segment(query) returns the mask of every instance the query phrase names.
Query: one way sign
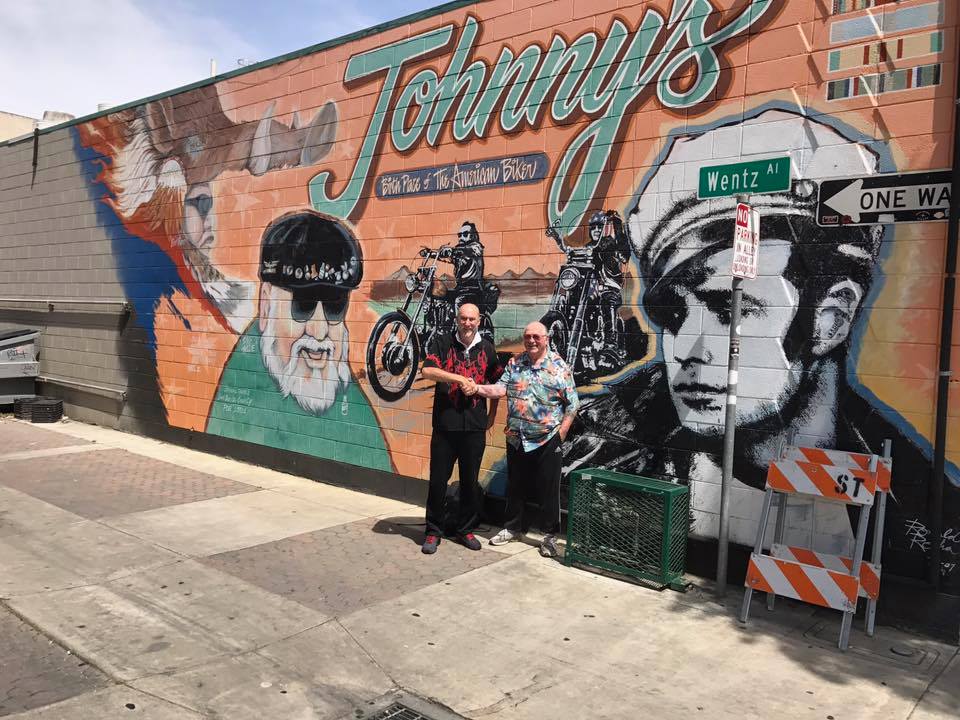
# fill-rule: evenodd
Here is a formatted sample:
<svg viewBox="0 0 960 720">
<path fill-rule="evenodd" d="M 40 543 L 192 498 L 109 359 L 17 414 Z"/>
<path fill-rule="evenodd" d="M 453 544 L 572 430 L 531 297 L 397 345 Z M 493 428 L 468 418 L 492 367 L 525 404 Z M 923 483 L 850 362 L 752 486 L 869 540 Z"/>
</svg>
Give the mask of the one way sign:
<svg viewBox="0 0 960 720">
<path fill-rule="evenodd" d="M 819 226 L 858 225 L 947 220 L 950 210 L 951 170 L 866 176 L 862 177 L 823 181 L 819 188 L 817 220 Z"/>
</svg>

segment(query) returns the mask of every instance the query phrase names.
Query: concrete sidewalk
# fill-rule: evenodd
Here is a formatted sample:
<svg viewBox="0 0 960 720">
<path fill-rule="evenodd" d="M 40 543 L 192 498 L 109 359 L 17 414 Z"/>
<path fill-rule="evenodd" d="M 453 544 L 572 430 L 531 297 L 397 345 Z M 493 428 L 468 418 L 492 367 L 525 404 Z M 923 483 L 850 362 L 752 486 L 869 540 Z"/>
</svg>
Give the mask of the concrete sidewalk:
<svg viewBox="0 0 960 720">
<path fill-rule="evenodd" d="M 658 592 L 542 559 L 531 545 L 515 544 L 474 553 L 446 540 L 432 558 L 420 554 L 423 509 L 69 420 L 49 427 L 2 418 L 0 422 L 0 714 L 20 718 L 281 719 L 370 717 L 399 699 L 429 717 L 510 718 L 799 718 L 847 720 L 854 718 L 955 718 L 960 716 L 960 663 L 956 648 L 881 627 L 874 639 L 865 638 L 858 620 L 847 654 L 834 649 L 840 615 L 781 600 L 770 614 L 757 599 L 749 626 L 736 622 L 740 593 L 734 588 L 726 605 L 713 601 L 708 583 L 696 583 L 689 593 Z"/>
</svg>

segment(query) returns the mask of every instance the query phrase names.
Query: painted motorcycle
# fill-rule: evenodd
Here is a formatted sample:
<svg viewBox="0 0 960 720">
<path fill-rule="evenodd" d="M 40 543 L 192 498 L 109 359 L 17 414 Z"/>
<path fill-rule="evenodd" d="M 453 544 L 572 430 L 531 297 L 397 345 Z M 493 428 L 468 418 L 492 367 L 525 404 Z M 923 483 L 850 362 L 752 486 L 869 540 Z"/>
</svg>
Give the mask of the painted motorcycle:
<svg viewBox="0 0 960 720">
<path fill-rule="evenodd" d="M 394 401 L 406 394 L 415 379 L 424 351 L 437 332 L 450 332 L 454 330 L 459 296 L 463 296 L 466 301 L 477 302 L 481 313 L 479 331 L 483 337 L 493 342 L 494 329 L 491 318 L 497 306 L 500 290 L 495 283 L 483 282 L 480 288 L 448 291 L 437 271 L 439 262 L 451 262 L 453 248 L 444 245 L 436 249 L 424 247 L 419 251 L 420 266 L 408 274 L 404 281 L 407 296 L 402 306 L 381 316 L 374 326 L 367 344 L 366 359 L 367 376 L 375 393 L 384 400 Z"/>
<path fill-rule="evenodd" d="M 625 345 L 624 320 L 617 314 L 616 325 L 609 334 L 604 332 L 604 319 L 598 299 L 600 276 L 595 250 L 597 242 L 590 242 L 585 246 L 574 247 L 567 244 L 558 233 L 555 226 L 547 227 L 546 235 L 554 239 L 566 256 L 566 260 L 559 270 L 549 311 L 540 320 L 546 328 L 551 346 L 570 366 L 578 383 L 620 369 L 626 356 Z"/>
</svg>

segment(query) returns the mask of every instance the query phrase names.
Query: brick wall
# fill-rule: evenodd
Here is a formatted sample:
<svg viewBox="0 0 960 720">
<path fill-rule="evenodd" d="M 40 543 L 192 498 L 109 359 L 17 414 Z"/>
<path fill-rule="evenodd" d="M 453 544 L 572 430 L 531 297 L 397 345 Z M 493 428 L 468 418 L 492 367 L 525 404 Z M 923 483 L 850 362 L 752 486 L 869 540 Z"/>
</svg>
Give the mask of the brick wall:
<svg viewBox="0 0 960 720">
<path fill-rule="evenodd" d="M 866 11 L 821 3 L 646 2 L 610 4 L 497 0 L 411 18 L 356 37 L 41 133 L 34 178 L 32 139 L 0 146 L 0 315 L 0 324 L 42 327 L 43 391 L 63 395 L 76 415 L 271 460 L 327 467 L 333 479 L 406 483 L 427 477 L 432 387 L 421 379 L 384 388 L 371 381 L 385 360 L 382 344 L 367 352 L 377 320 L 404 303 L 403 279 L 420 264 L 418 248 L 454 244 L 465 221 L 474 223 L 482 243 L 483 279 L 501 290 L 490 331 L 501 353 L 517 353 L 523 326 L 557 308 L 570 336 L 577 296 L 555 292 L 557 276 L 571 262 L 597 282 L 585 304 L 586 330 L 570 355 L 585 407 L 564 447 L 566 467 L 597 465 L 691 484 L 694 535 L 716 537 L 725 379 L 732 200 L 694 201 L 701 167 L 790 155 L 793 183 L 788 191 L 753 198 L 761 213 L 761 275 L 747 284 L 731 532 L 736 542 L 752 544 L 766 463 L 791 430 L 801 443 L 870 452 L 891 438 L 900 492 L 889 517 L 889 554 L 902 574 L 923 576 L 933 542 L 928 484 L 945 484 L 941 575 L 954 584 L 959 522 L 956 407 L 950 408 L 947 478 L 931 477 L 945 223 L 873 220 L 851 227 L 824 227 L 815 220 L 816 190 L 829 179 L 944 169 L 951 158 L 957 10 L 952 3 L 908 0 L 873 10 L 887 29 L 882 39 L 867 27 Z M 812 521 L 822 549 L 843 550 L 852 538 L 846 513 L 793 506 L 788 525 L 799 539 Z M 323 219 L 304 256 L 285 250 L 261 263 L 263 242 L 293 214 Z M 504 492 L 504 440 L 498 431 L 489 441 L 481 478 L 492 495 Z M 463 246 L 459 265 L 438 265 L 448 287 L 472 288 L 478 252 Z M 316 302 L 339 294 L 350 299 L 343 323 L 329 322 L 337 305 Z M 328 233 L 355 239 L 362 278 L 350 274 L 348 245 Z M 645 21 L 655 52 L 635 38 Z M 608 212 L 591 242 L 590 218 Z M 552 224 L 570 256 L 544 231 Z M 544 50 L 570 51 L 566 65 Z M 294 342 L 319 342 L 291 355 Z"/>
</svg>

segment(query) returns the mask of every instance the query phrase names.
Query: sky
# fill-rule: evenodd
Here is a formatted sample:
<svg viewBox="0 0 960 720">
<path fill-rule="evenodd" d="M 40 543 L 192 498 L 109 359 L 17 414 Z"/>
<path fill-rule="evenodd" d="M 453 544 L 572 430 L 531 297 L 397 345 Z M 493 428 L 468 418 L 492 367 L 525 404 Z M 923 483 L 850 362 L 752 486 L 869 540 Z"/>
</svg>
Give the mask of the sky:
<svg viewBox="0 0 960 720">
<path fill-rule="evenodd" d="M 97 111 L 98 104 L 120 105 L 210 77 L 212 58 L 219 74 L 239 68 L 238 60 L 259 62 L 440 4 L 442 0 L 190 0 L 29 0 L 5 4 L 0 30 L 0 68 L 4 69 L 0 91 L 0 110 L 37 118 L 46 110 L 64 111 L 79 117 Z"/>
</svg>

